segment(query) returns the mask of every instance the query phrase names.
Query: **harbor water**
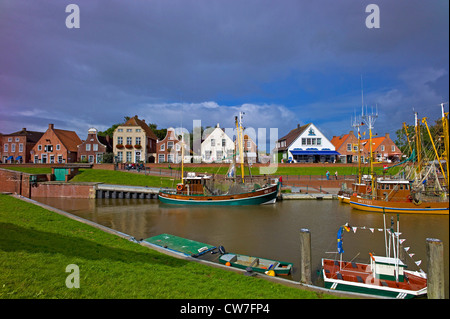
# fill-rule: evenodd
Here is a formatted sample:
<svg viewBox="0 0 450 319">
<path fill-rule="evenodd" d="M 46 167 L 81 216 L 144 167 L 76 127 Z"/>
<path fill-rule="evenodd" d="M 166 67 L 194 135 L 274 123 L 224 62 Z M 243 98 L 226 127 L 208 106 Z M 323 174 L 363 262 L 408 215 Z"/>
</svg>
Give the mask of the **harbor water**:
<svg viewBox="0 0 450 319">
<path fill-rule="evenodd" d="M 347 223 L 357 231 L 344 232 L 343 239 L 344 256 L 343 260 L 369 263 L 369 253 L 382 256 L 386 255 L 383 214 L 358 211 L 336 200 L 284 200 L 272 205 L 226 207 L 202 206 L 183 206 L 163 204 L 156 199 L 79 199 L 57 198 L 34 198 L 35 200 L 132 236 L 139 240 L 166 233 L 217 246 L 223 246 L 227 252 L 248 255 L 294 263 L 294 270 L 289 279 L 298 281 L 300 277 L 298 269 L 300 261 L 300 229 L 305 228 L 310 229 L 311 235 L 313 280 L 315 285 L 322 285 L 318 274 L 321 264 L 321 258 L 335 258 L 337 249 L 337 232 L 339 227 Z M 423 270 L 427 273 L 426 238 L 434 238 L 441 240 L 444 245 L 445 275 L 445 296 L 449 299 L 449 245 L 449 215 L 435 215 L 401 214 L 400 219 L 400 238 L 404 240 L 400 249 L 410 270 Z M 397 230 L 397 215 L 387 213 L 385 217 L 387 228 L 391 227 L 391 217 L 394 221 L 394 229 Z"/>
</svg>

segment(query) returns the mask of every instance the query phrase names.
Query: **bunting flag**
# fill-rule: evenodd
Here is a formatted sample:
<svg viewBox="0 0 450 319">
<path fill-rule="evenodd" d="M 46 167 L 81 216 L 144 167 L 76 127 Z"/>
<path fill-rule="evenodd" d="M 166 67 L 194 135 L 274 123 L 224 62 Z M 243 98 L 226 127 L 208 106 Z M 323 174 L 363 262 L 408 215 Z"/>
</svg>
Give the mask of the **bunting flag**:
<svg viewBox="0 0 450 319">
<path fill-rule="evenodd" d="M 337 235 L 337 239 L 338 253 L 344 253 L 343 244 L 343 236 L 344 228 L 348 233 L 351 229 L 355 234 L 358 229 L 366 230 L 364 229 L 366 229 L 370 230 L 373 234 L 375 230 L 379 230 L 377 231 L 382 232 L 385 230 L 382 228 L 372 228 L 364 226 L 349 226 L 347 222 L 346 224 L 341 226 L 338 231 Z M 407 240 L 399 238 L 402 233 L 400 232 L 396 232 L 392 229 L 386 229 L 387 233 L 394 236 L 398 239 L 400 244 L 402 244 Z M 417 261 L 413 260 L 416 265 L 418 266 L 420 265 L 422 261 L 421 260 Z M 410 250 L 410 247 L 402 247 L 406 253 Z M 408 253 L 409 257 L 412 258 L 415 256 L 415 253 Z M 422 269 L 418 267 L 420 272 L 424 273 Z"/>
</svg>

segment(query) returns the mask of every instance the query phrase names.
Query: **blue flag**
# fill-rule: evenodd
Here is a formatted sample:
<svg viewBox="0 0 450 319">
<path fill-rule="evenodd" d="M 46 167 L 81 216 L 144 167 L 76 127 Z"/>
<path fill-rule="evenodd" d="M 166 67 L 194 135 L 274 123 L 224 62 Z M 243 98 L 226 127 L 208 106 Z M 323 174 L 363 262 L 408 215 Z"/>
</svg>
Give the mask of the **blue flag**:
<svg viewBox="0 0 450 319">
<path fill-rule="evenodd" d="M 337 249 L 339 254 L 345 253 L 344 252 L 342 244 L 343 231 L 343 227 L 341 226 L 338 231 L 337 236 Z"/>
</svg>

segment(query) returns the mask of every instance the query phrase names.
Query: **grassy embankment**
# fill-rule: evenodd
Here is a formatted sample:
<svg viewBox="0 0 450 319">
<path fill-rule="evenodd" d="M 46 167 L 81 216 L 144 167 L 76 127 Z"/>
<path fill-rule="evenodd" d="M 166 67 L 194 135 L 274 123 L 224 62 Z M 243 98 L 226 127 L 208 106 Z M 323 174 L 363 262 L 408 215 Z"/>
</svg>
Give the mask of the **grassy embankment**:
<svg viewBox="0 0 450 319">
<path fill-rule="evenodd" d="M 172 166 L 173 177 L 169 177 L 154 175 L 137 174 L 132 172 L 104 170 L 98 169 L 80 169 L 78 174 L 70 182 L 101 182 L 109 184 L 131 185 L 136 186 L 163 187 L 175 187 L 176 183 L 181 181 L 175 177 L 179 176 L 175 171 L 179 168 Z M 325 176 L 326 169 L 330 171 L 330 175 L 333 176 L 335 171 L 338 171 L 339 176 L 348 175 L 355 175 L 357 168 L 349 166 L 312 166 L 300 167 L 296 166 L 290 167 L 278 167 L 274 175 L 278 175 Z M 191 168 L 187 167 L 185 171 L 191 171 L 212 174 L 226 174 L 228 168 L 224 166 L 216 167 L 195 167 Z M 35 174 L 51 173 L 51 168 L 45 168 L 23 167 L 18 166 L 9 168 L 15 170 Z M 259 167 L 252 167 L 252 175 L 260 175 Z M 398 172 L 399 168 L 396 167 L 390 170 L 391 174 Z M 382 168 L 376 167 L 376 173 L 382 175 Z M 240 167 L 237 167 L 237 175 L 240 175 Z M 152 168 L 153 171 L 158 172 L 160 168 Z M 248 168 L 244 172 L 248 175 Z"/>
<path fill-rule="evenodd" d="M 288 287 L 261 279 L 248 277 L 224 270 L 170 257 L 129 241 L 37 206 L 6 195 L 0 195 L 0 298 L 168 298 L 287 298 L 328 298 L 333 296 Z M 67 288 L 65 282 L 70 273 L 65 272 L 69 263 L 78 265 L 80 272 L 80 288 Z"/>
</svg>

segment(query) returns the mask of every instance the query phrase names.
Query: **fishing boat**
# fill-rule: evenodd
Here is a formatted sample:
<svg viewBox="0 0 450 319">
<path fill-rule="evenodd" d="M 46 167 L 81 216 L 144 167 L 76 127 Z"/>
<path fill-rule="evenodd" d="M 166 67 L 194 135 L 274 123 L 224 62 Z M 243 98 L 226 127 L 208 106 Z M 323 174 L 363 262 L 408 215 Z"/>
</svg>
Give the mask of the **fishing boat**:
<svg viewBox="0 0 450 319">
<path fill-rule="evenodd" d="M 263 185 L 259 184 L 245 184 L 243 163 L 244 163 L 242 143 L 243 134 L 242 129 L 242 113 L 239 114 L 239 123 L 237 117 L 235 118 L 241 159 L 241 164 L 242 182 L 238 183 L 236 181 L 224 178 L 217 182 L 211 175 L 203 174 L 197 174 L 194 172 L 188 172 L 185 178 L 182 159 L 182 183 L 177 184 L 176 189 L 160 189 L 158 196 L 159 200 L 163 203 L 170 204 L 197 205 L 249 205 L 272 204 L 276 202 L 277 196 L 280 189 L 280 184 L 278 179 L 266 179 Z"/>
<path fill-rule="evenodd" d="M 270 274 L 270 271 L 273 271 L 275 275 L 288 275 L 291 271 L 293 264 L 291 263 L 273 260 L 230 253 L 226 253 L 219 257 L 219 262 L 226 265 L 242 269 L 246 269 L 249 267 L 256 272 Z"/>
<path fill-rule="evenodd" d="M 439 156 L 438 151 L 434 143 L 425 118 L 421 120 L 426 126 L 433 148 L 434 154 L 422 154 L 422 150 L 419 123 L 416 112 L 415 117 L 416 145 L 417 151 L 411 149 L 411 156 L 404 161 L 406 165 L 401 172 L 392 178 L 380 177 L 376 178 L 374 177 L 372 182 L 367 188 L 366 193 L 355 193 L 350 196 L 350 204 L 353 208 L 364 211 L 375 212 L 400 213 L 439 214 L 449 215 L 449 206 L 448 193 L 449 187 L 448 168 L 448 131 L 444 132 L 444 143 L 445 147 L 443 155 Z M 442 121 L 444 127 L 448 127 L 448 115 L 445 115 L 442 104 Z M 443 163 L 447 164 L 446 170 L 444 168 Z"/>
<path fill-rule="evenodd" d="M 342 261 L 343 248 L 342 241 L 344 230 L 349 231 L 347 225 L 344 225 L 339 228 L 337 236 L 339 259 L 322 259 L 322 268 L 321 275 L 323 278 L 325 287 L 332 290 L 346 291 L 393 298 L 408 299 L 425 295 L 427 292 L 427 276 L 425 272 L 421 271 L 413 271 L 407 270 L 407 266 L 399 257 L 399 223 L 397 217 L 397 232 L 393 232 L 393 225 L 390 230 L 384 229 L 385 233 L 389 233 L 389 248 L 386 240 L 386 256 L 375 256 L 370 253 L 370 263 L 359 263 L 351 261 Z M 393 254 L 391 257 L 391 245 Z"/>
</svg>

